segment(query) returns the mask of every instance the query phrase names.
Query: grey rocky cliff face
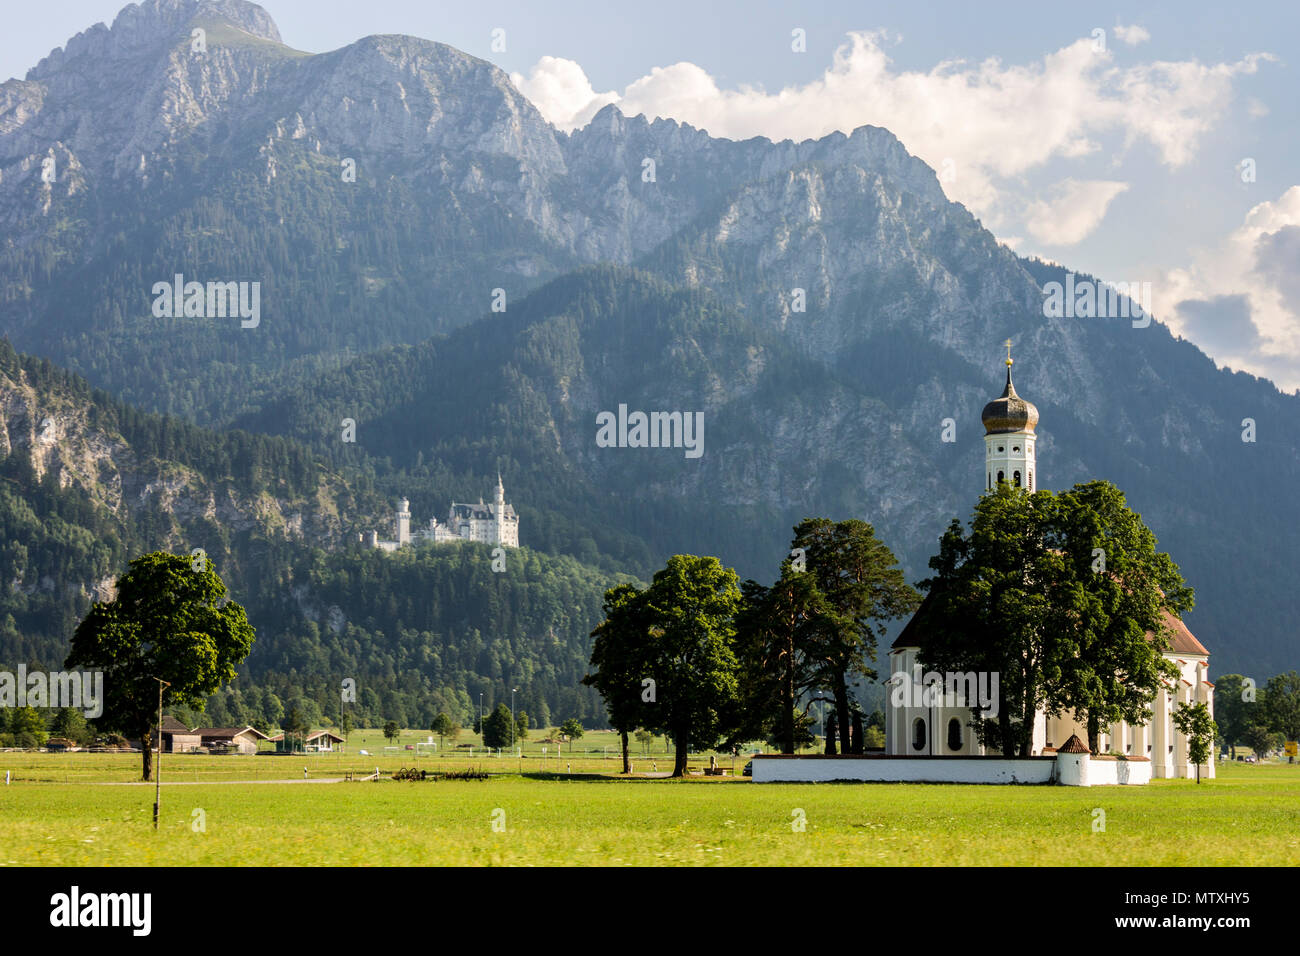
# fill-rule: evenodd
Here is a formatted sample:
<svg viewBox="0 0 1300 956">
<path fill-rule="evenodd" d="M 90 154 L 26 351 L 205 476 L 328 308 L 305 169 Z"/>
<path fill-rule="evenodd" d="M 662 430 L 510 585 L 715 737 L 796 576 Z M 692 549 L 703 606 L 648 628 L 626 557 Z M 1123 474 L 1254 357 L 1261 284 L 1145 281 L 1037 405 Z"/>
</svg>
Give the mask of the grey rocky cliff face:
<svg viewBox="0 0 1300 956">
<path fill-rule="evenodd" d="M 147 187 L 174 164 L 176 147 L 188 139 L 219 155 L 284 134 L 313 143 L 324 155 L 344 157 L 405 176 L 433 172 L 462 193 L 482 193 L 536 225 L 542 236 L 584 261 L 628 263 L 649 251 L 744 184 L 813 162 L 828 168 L 851 164 L 872 170 L 933 203 L 943 199 L 933 174 L 885 130 L 866 128 L 805 143 L 721 140 L 677 122 L 624 116 L 610 106 L 583 129 L 567 136 L 549 125 L 497 67 L 438 43 L 406 37 L 373 36 L 327 54 L 305 56 L 282 45 L 276 27 L 258 6 L 233 0 L 151 0 L 121 12 L 111 30 L 98 24 L 46 58 L 22 81 L 11 81 L 0 90 L 0 211 L 22 197 L 21 186 L 40 173 L 39 161 L 54 146 L 85 168 L 91 190 Z M 191 51 L 190 30 L 202 22 L 211 33 L 205 53 Z M 656 162 L 656 182 L 641 182 L 644 159 Z"/>
<path fill-rule="evenodd" d="M 338 540 L 343 531 L 337 500 L 350 494 L 336 477 L 327 476 L 314 496 L 291 497 L 267 493 L 249 494 L 238 491 L 231 482 L 206 476 L 185 465 L 140 454 L 115 430 L 95 423 L 91 408 L 82 400 L 52 388 L 36 388 L 24 374 L 14 377 L 0 372 L 0 457 L 18 456 L 28 461 L 38 482 L 53 474 L 59 488 L 71 489 L 121 522 L 138 519 L 150 508 L 159 508 L 173 519 L 182 532 L 213 523 L 236 533 L 252 531 L 271 537 L 317 542 Z M 176 548 L 187 544 L 184 539 L 165 542 Z"/>
<path fill-rule="evenodd" d="M 998 385 L 990 344 L 1015 330 L 1025 345 L 1059 355 L 1051 374 L 1030 367 L 1024 383 L 1040 400 L 1072 403 L 1081 421 L 1125 425 L 1132 409 L 1107 397 L 1104 354 L 1088 343 L 1088 332 L 1078 321 L 1041 319 L 1039 289 L 1026 271 L 964 208 L 947 200 L 934 173 L 886 130 L 868 127 L 811 141 L 725 140 L 678 122 L 627 116 L 608 105 L 584 128 L 567 135 L 552 128 L 497 67 L 442 44 L 400 36 L 372 36 L 330 53 L 310 56 L 286 48 L 266 11 L 242 0 L 149 0 L 79 35 L 20 79 L 0 86 L 0 220 L 18 245 L 48 234 L 59 198 L 97 200 L 171 182 L 179 149 L 197 147 L 213 169 L 248 161 L 253 144 L 267 180 L 295 145 L 330 158 L 354 157 L 364 173 L 436 181 L 438 201 L 462 204 L 471 218 L 499 209 L 532 226 L 536 247 L 500 250 L 507 270 L 534 284 L 578 263 L 632 263 L 676 283 L 707 289 L 726 288 L 745 312 L 786 335 L 806 352 L 836 362 L 873 336 L 906 328 L 986 369 L 990 387 Z M 189 33 L 198 22 L 208 25 L 207 52 L 191 52 Z M 53 185 L 40 182 L 42 162 L 52 156 L 58 175 Z M 790 308 L 796 287 L 808 297 L 805 313 Z M 932 404 L 909 407 L 908 414 L 929 416 L 940 409 Z M 643 179 L 646 159 L 654 162 L 654 182 Z M 104 237 L 84 237 L 89 256 Z M 180 184 L 201 195 L 202 181 Z"/>
</svg>

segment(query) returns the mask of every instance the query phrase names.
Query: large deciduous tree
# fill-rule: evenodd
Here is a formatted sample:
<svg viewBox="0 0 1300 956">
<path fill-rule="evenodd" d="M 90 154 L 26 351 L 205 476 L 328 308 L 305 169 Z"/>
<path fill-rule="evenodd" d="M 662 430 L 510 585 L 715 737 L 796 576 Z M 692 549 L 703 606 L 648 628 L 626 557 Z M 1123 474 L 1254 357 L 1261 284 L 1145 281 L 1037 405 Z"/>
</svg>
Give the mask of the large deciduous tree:
<svg viewBox="0 0 1300 956">
<path fill-rule="evenodd" d="M 736 572 L 721 565 L 717 558 L 675 554 L 656 575 L 644 596 L 648 623 L 646 662 L 657 691 L 654 705 L 646 704 L 646 725 L 671 736 L 675 749 L 673 777 L 684 776 L 690 746 L 712 747 L 724 731 L 725 714 L 733 712 L 738 690 L 739 663 L 734 650 L 734 620 L 741 598 Z"/>
<path fill-rule="evenodd" d="M 1282 735 L 1288 741 L 1300 741 L 1300 672 L 1294 670 L 1281 674 L 1271 677 L 1264 688 L 1263 701 L 1263 717 L 1266 724 L 1271 731 Z M 1293 757 L 1288 762 L 1295 762 Z"/>
<path fill-rule="evenodd" d="M 1052 616 L 1059 640 L 1065 640 L 1076 655 L 1063 659 L 1059 685 L 1048 689 L 1051 709 L 1071 709 L 1086 724 L 1090 751 L 1097 754 L 1101 729 L 1116 722 L 1144 723 L 1160 684 L 1178 678 L 1178 668 L 1162 655 L 1169 645 L 1165 615 L 1182 615 L 1192 608 L 1193 596 L 1169 555 L 1157 551 L 1155 535 L 1128 506 L 1120 489 L 1106 481 L 1091 481 L 1059 494 L 1048 535 L 1064 557 L 1063 574 L 1052 593 Z"/>
<path fill-rule="evenodd" d="M 999 675 L 999 700 L 996 719 L 976 715 L 971 724 L 979 740 L 1009 756 L 1029 756 L 1036 710 L 1046 704 L 1048 680 L 1060 670 L 1062 648 L 1053 640 L 1048 584 L 1060 577 L 1061 556 L 1053 552 L 1044 532 L 1055 504 L 1049 492 L 1033 493 L 1000 482 L 996 490 L 982 497 L 975 510 L 968 534 L 955 519 L 941 539 L 939 554 L 929 561 L 936 574 L 922 584 L 929 592 L 920 662 L 928 670 L 959 672 L 973 671 Z"/>
<path fill-rule="evenodd" d="M 210 561 L 153 551 L 132 561 L 127 572 L 118 579 L 115 600 L 95 603 L 76 630 L 65 666 L 103 670 L 106 703 L 100 725 L 107 729 L 138 737 L 143 743 L 143 779 L 152 779 L 152 752 L 149 742 L 159 708 L 159 679 L 168 682 L 162 701 L 201 710 L 207 697 L 236 676 L 236 667 L 248 654 L 256 635 L 242 606 L 227 598 L 227 590 Z"/>
<path fill-rule="evenodd" d="M 1249 690 L 1244 676 L 1239 674 L 1224 674 L 1215 680 L 1214 706 L 1215 712 L 1214 717 L 1223 743 L 1230 755 L 1235 757 L 1236 746 L 1244 741 L 1244 732 L 1249 725 L 1259 723 L 1259 719 L 1255 715 L 1257 705 L 1254 699 L 1255 693 Z"/>
<path fill-rule="evenodd" d="M 1191 606 L 1192 596 L 1169 557 L 1155 550 L 1155 538 L 1109 482 L 1093 482 L 1056 497 L 1046 490 L 1033 493 L 1004 484 L 980 498 L 967 533 L 955 520 L 941 540 L 939 554 L 929 562 L 936 574 L 922 585 L 929 590 L 921 661 L 930 670 L 997 672 L 1000 681 L 997 722 L 976 715 L 972 724 L 980 740 L 1010 756 L 1030 756 L 1036 712 L 1071 710 L 1088 723 L 1090 746 L 1095 753 L 1100 727 L 1117 720 L 1143 721 L 1160 683 L 1177 673 L 1160 652 L 1166 646 L 1163 613 L 1179 614 Z"/>
</svg>

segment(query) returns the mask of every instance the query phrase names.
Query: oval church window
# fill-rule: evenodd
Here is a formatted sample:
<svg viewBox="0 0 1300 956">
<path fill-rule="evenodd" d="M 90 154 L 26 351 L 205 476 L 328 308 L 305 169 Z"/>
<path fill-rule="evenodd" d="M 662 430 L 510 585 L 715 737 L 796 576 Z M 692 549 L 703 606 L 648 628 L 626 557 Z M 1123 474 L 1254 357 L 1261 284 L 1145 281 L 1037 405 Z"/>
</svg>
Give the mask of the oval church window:
<svg viewBox="0 0 1300 956">
<path fill-rule="evenodd" d="M 947 731 L 947 740 L 948 748 L 953 751 L 959 751 L 962 746 L 961 721 L 957 718 L 951 718 L 948 724 Z"/>
</svg>

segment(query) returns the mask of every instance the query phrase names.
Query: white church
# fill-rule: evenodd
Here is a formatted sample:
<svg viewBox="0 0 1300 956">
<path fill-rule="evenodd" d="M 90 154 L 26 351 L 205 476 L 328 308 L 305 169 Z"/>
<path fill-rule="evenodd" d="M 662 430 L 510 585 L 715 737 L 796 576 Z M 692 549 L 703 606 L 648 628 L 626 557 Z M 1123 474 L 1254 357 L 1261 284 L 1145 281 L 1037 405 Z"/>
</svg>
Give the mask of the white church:
<svg viewBox="0 0 1300 956">
<path fill-rule="evenodd" d="M 432 517 L 427 528 L 411 530 L 411 516 L 408 499 L 401 498 L 395 517 L 397 540 L 380 540 L 375 530 L 362 535 L 363 542 L 371 547 L 389 551 L 424 543 L 441 544 L 471 541 L 513 548 L 519 547 L 519 518 L 512 505 L 506 503 L 503 483 L 499 474 L 494 501 L 486 505 L 481 498 L 477 504 L 451 502 L 446 522 L 441 522 Z"/>
<path fill-rule="evenodd" d="M 1196 777 L 1196 767 L 1190 762 L 1187 738 L 1175 728 L 1172 717 L 1179 704 L 1205 703 L 1213 714 L 1213 685 L 1209 680 L 1208 651 L 1176 616 L 1166 613 L 1165 623 L 1171 633 L 1170 646 L 1164 656 L 1178 667 L 1179 679 L 1161 686 L 1151 706 L 1150 719 L 1140 724 L 1117 723 L 1103 730 L 1098 751 L 1150 762 L 1150 775 L 1155 778 Z M 900 756 L 974 756 L 986 753 L 969 729 L 970 706 L 924 706 L 935 696 L 923 694 L 917 657 L 924 641 L 924 603 L 895 641 L 890 652 L 892 692 L 902 680 L 913 682 L 907 693 L 891 693 L 886 724 L 886 754 Z M 1003 481 L 1035 491 L 1037 407 L 1018 396 L 1011 379 L 1010 342 L 1008 348 L 1006 385 L 1000 397 L 986 405 L 981 416 L 986 432 L 985 493 Z M 1061 751 L 1071 753 L 1087 738 L 1087 726 L 1070 712 L 1053 718 L 1039 711 L 1034 726 L 1032 752 L 1034 756 L 1051 756 Z M 1214 755 L 1201 769 L 1201 777 L 1214 777 Z"/>
</svg>

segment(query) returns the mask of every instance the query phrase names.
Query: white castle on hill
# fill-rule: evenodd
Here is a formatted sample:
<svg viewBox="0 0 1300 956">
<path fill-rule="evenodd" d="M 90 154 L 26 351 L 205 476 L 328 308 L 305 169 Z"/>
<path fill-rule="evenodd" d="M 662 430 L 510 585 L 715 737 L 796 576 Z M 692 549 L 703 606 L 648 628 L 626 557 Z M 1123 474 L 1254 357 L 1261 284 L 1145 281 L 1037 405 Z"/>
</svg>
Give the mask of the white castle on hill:
<svg viewBox="0 0 1300 956">
<path fill-rule="evenodd" d="M 477 504 L 451 503 L 446 522 L 440 524 L 436 518 L 431 518 L 427 529 L 410 530 L 409 499 L 401 498 L 396 515 L 396 540 L 380 540 L 376 531 L 362 534 L 362 541 L 370 547 L 391 551 L 425 542 L 437 544 L 473 541 L 514 548 L 519 546 L 519 518 L 512 505 L 505 503 L 503 483 L 499 474 L 494 503 L 485 504 L 481 498 Z"/>
</svg>

